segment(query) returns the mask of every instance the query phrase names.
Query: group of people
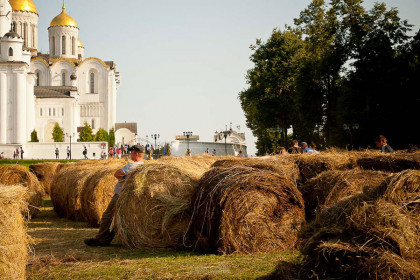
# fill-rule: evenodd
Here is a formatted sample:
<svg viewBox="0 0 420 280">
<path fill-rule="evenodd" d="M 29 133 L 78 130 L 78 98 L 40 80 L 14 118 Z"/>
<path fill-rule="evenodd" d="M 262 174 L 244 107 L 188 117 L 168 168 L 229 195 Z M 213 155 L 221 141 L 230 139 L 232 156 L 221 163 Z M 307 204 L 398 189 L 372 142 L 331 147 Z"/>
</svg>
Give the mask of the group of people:
<svg viewBox="0 0 420 280">
<path fill-rule="evenodd" d="M 22 147 L 21 146 L 19 151 L 18 147 L 14 152 L 13 155 L 13 159 L 19 159 L 19 155 L 21 160 L 22 158 L 23 160 L 23 156 L 24 152 Z"/>
<path fill-rule="evenodd" d="M 313 153 L 319 153 L 316 149 L 316 145 L 314 144 L 309 145 L 305 142 L 301 142 L 300 146 L 299 143 L 297 140 L 293 140 L 292 143 L 292 147 L 290 147 L 287 151 L 284 147 L 280 147 L 280 154 L 294 154 Z"/>
</svg>

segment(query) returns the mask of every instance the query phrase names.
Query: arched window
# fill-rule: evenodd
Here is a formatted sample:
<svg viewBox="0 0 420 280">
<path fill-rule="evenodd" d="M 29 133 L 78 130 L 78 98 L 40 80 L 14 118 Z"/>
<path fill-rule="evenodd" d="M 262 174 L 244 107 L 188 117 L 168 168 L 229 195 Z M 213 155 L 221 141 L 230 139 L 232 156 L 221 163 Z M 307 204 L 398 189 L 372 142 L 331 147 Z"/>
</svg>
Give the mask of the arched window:
<svg viewBox="0 0 420 280">
<path fill-rule="evenodd" d="M 57 115 L 56 114 L 56 110 L 57 109 L 53 108 L 53 116 Z"/>
<path fill-rule="evenodd" d="M 62 108 L 62 116 L 64 116 L 64 108 Z"/>
<path fill-rule="evenodd" d="M 90 74 L 90 93 L 95 93 L 95 75 L 92 71 Z"/>
<path fill-rule="evenodd" d="M 42 109 L 42 108 L 40 108 L 40 116 L 42 116 L 42 112 L 43 114 Z"/>
<path fill-rule="evenodd" d="M 95 129 L 95 121 L 96 120 L 92 119 L 92 129 Z"/>
<path fill-rule="evenodd" d="M 9 51 L 9 56 L 13 56 L 13 50 L 10 46 Z"/>
<path fill-rule="evenodd" d="M 51 116 L 51 108 L 49 108 L 49 116 Z"/>
<path fill-rule="evenodd" d="M 66 79 L 66 75 L 64 71 L 62 74 L 61 81 L 61 85 L 64 86 L 66 85 L 66 81 L 65 83 Z"/>
<path fill-rule="evenodd" d="M 12 24 L 12 28 L 13 32 L 16 32 L 16 22 L 13 22 Z"/>
<path fill-rule="evenodd" d="M 76 38 L 74 37 L 72 37 L 72 55 L 75 55 L 76 53 Z"/>
<path fill-rule="evenodd" d="M 24 25 L 23 23 L 22 30 L 23 28 L 22 33 L 22 37 L 24 37 L 24 45 L 27 46 L 28 46 L 27 29 L 28 31 L 27 27 L 27 23 L 25 23 Z"/>
<path fill-rule="evenodd" d="M 52 55 L 55 56 L 56 52 L 56 45 L 55 38 L 53 35 L 52 40 Z"/>
<path fill-rule="evenodd" d="M 35 47 L 35 28 L 33 25 L 31 30 L 32 36 L 32 43 L 31 45 L 34 49 Z"/>
<path fill-rule="evenodd" d="M 40 86 L 40 72 L 37 72 L 36 75 L 36 86 Z"/>
<path fill-rule="evenodd" d="M 65 36 L 62 36 L 62 53 L 63 55 L 66 54 L 66 41 Z"/>
</svg>

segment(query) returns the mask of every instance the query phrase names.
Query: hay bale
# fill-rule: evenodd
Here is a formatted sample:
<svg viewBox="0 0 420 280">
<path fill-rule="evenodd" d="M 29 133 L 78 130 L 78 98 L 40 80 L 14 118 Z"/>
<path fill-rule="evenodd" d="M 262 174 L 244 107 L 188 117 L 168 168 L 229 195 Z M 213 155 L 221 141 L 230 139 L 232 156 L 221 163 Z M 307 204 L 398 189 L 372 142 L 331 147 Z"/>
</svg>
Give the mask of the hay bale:
<svg viewBox="0 0 420 280">
<path fill-rule="evenodd" d="M 34 218 L 39 212 L 43 201 L 42 198 L 42 188 L 38 180 L 35 175 L 30 172 L 26 167 L 19 165 L 0 165 L 0 184 L 8 186 L 11 185 L 21 185 L 27 188 L 26 199 L 29 208 L 29 212 L 24 214 L 29 214 L 29 218 Z"/>
<path fill-rule="evenodd" d="M 24 219 L 22 213 L 28 211 L 26 201 L 26 195 L 27 189 L 20 186 L 0 186 L 0 269 L 0 279 L 26 279 L 26 268 L 28 253 L 28 238 L 26 234 L 26 229 Z"/>
<path fill-rule="evenodd" d="M 29 168 L 30 171 L 35 174 L 41 184 L 42 188 L 42 193 L 45 197 L 45 195 L 50 195 L 51 182 L 56 174 L 60 169 L 63 165 L 62 163 L 54 162 L 44 162 L 46 163 L 41 163 L 30 165 Z"/>
<path fill-rule="evenodd" d="M 85 216 L 82 207 L 82 193 L 86 185 L 86 181 L 92 176 L 109 167 L 117 169 L 117 166 L 124 165 L 125 161 L 121 160 L 105 160 L 107 161 L 84 160 L 84 161 L 65 164 L 54 178 L 51 184 L 51 200 L 53 204 L 55 212 L 61 217 L 66 217 L 72 220 L 79 221 L 85 221 Z"/>
<path fill-rule="evenodd" d="M 124 246 L 131 248 L 165 248 L 170 247 L 174 248 L 183 246 L 183 237 L 188 227 L 190 217 L 187 211 L 191 203 L 191 198 L 201 176 L 210 167 L 209 163 L 199 161 L 186 157 L 180 158 L 168 158 L 163 161 L 152 161 L 138 168 L 128 177 L 121 192 L 116 206 L 115 223 L 116 231 Z"/>
<path fill-rule="evenodd" d="M 419 279 L 420 275 L 420 183 L 420 171 L 409 170 L 390 176 L 386 183 L 373 190 L 366 189 L 361 193 L 340 201 L 336 204 L 321 211 L 314 221 L 302 230 L 301 235 L 303 239 L 301 250 L 306 257 L 305 265 L 320 278 L 359 279 Z"/>
<path fill-rule="evenodd" d="M 396 153 L 386 154 L 378 154 L 371 156 L 362 157 L 357 159 L 357 164 L 360 168 L 370 170 L 382 171 L 389 172 L 400 172 L 409 169 L 413 169 L 420 170 L 420 152 L 411 153 L 397 152 Z"/>
<path fill-rule="evenodd" d="M 83 216 L 83 220 L 88 222 L 91 226 L 98 226 L 102 216 L 114 194 L 113 192 L 115 185 L 118 181 L 114 176 L 115 171 L 123 167 L 128 162 L 117 161 L 105 166 L 91 171 L 87 176 L 88 176 L 84 183 L 80 196 L 81 210 Z"/>
<path fill-rule="evenodd" d="M 195 247 L 206 252 L 217 252 L 225 254 L 234 253 L 276 252 L 293 248 L 297 241 L 297 232 L 304 217 L 304 202 L 294 182 L 268 170 L 244 166 L 234 166 L 230 168 L 215 167 L 205 173 L 199 182 L 199 186 L 195 194 L 192 207 L 193 214 L 191 224 L 194 238 L 196 242 Z"/>
<path fill-rule="evenodd" d="M 211 167 L 217 167 L 228 168 L 236 166 L 243 166 L 261 169 L 273 172 L 278 174 L 293 181 L 297 181 L 299 178 L 299 170 L 297 165 L 287 157 L 283 156 L 277 156 L 279 157 L 259 158 L 247 158 L 227 157 L 223 159 L 216 161 Z"/>
<path fill-rule="evenodd" d="M 320 174 L 316 177 L 309 180 L 300 188 L 305 204 L 306 221 L 311 221 L 317 213 L 322 209 L 330 206 L 355 194 L 362 193 L 364 188 L 375 188 L 384 183 L 390 174 L 368 170 L 354 169 L 345 171 L 337 170 L 327 171 Z"/>
</svg>

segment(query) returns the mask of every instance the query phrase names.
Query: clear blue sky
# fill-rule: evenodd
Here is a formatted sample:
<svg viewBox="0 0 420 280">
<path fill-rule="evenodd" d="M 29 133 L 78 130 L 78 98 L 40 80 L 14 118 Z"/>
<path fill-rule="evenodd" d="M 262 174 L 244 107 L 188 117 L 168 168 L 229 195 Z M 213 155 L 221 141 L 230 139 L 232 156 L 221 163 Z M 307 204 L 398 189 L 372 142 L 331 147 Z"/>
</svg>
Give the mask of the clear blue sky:
<svg viewBox="0 0 420 280">
<path fill-rule="evenodd" d="M 85 57 L 95 56 L 102 59 L 115 61 L 122 76 L 122 84 L 117 95 L 117 122 L 137 122 L 141 138 L 154 133 L 160 133 L 162 142 L 169 142 L 184 131 L 191 131 L 199 135 L 202 141 L 211 141 L 214 131 L 222 129 L 231 122 L 235 128 L 238 124 L 246 134 L 249 154 L 255 153 L 255 139 L 245 123 L 245 118 L 237 97 L 239 92 L 247 87 L 245 80 L 246 71 L 253 67 L 249 59 L 251 53 L 249 46 L 254 43 L 256 38 L 267 39 L 274 28 L 293 23 L 293 19 L 309 4 L 311 0 L 220 0 L 206 1 L 198 0 L 160 1 L 126 0 L 122 1 L 106 0 L 66 0 L 66 10 L 78 23 L 80 30 L 80 37 L 85 47 Z M 39 48 L 44 52 L 48 51 L 48 33 L 47 29 L 52 18 L 61 12 L 62 0 L 35 0 L 39 15 Z M 418 30 L 420 23 L 420 0 L 385 0 L 387 6 L 399 8 L 400 16 L 415 25 L 414 30 Z M 375 1 L 365 1 L 366 7 L 370 8 Z"/>
</svg>

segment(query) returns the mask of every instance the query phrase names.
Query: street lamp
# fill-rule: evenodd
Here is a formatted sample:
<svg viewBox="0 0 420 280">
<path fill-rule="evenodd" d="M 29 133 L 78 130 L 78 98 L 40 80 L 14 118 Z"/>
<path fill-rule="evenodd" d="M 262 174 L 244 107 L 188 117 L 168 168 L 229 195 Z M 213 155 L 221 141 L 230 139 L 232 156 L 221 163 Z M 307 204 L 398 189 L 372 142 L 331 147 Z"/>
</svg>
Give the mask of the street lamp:
<svg viewBox="0 0 420 280">
<path fill-rule="evenodd" d="M 193 132 L 183 132 L 183 134 L 186 138 L 187 136 L 187 151 L 189 151 L 189 139 L 193 134 Z"/>
<path fill-rule="evenodd" d="M 151 134 L 151 138 L 154 139 L 155 139 L 155 147 L 154 147 L 156 150 L 156 139 L 160 138 L 160 135 L 158 134 Z"/>
<path fill-rule="evenodd" d="M 268 129 L 271 131 L 269 132 L 275 133 L 275 154 L 277 154 L 277 146 L 278 138 L 278 134 L 283 132 L 283 130 L 281 128 L 277 127 L 276 128 L 272 128 Z"/>
<path fill-rule="evenodd" d="M 230 136 L 232 132 L 231 130 L 227 130 L 227 124 L 226 126 L 226 130 L 222 132 L 223 134 L 223 136 L 225 140 L 225 155 L 227 155 L 227 144 L 226 140 L 228 136 Z"/>
<path fill-rule="evenodd" d="M 65 136 L 70 138 L 70 150 L 69 159 L 71 160 L 72 153 L 71 150 L 71 145 L 72 141 L 71 143 L 72 135 L 74 138 L 74 132 L 73 134 L 69 133 L 71 134 L 66 133 Z"/>
</svg>

